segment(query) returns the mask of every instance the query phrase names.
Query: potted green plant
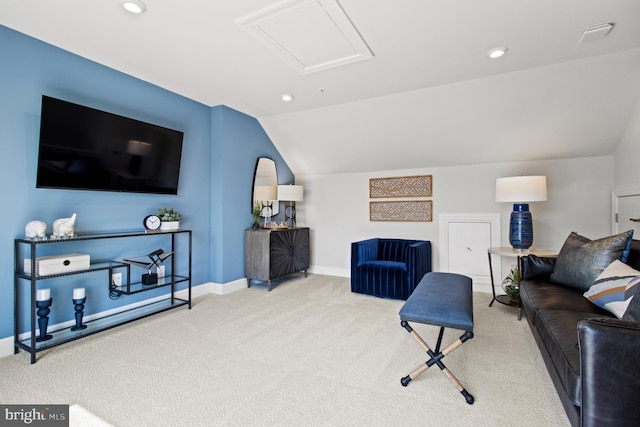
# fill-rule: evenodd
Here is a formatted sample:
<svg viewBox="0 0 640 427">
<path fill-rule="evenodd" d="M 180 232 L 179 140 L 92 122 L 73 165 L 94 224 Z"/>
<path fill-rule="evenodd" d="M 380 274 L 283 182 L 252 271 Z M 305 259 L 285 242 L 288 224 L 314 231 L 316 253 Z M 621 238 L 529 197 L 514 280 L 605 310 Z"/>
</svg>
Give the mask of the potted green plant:
<svg viewBox="0 0 640 427">
<path fill-rule="evenodd" d="M 177 211 L 172 208 L 168 209 L 164 208 L 160 208 L 158 212 L 158 216 L 161 222 L 160 230 L 174 230 L 179 229 L 179 223 L 183 216 Z"/>
<path fill-rule="evenodd" d="M 513 302 L 518 304 L 520 303 L 519 286 L 520 280 L 518 267 L 512 266 L 511 270 L 508 276 L 502 281 L 502 285 L 503 289 L 508 296 Z"/>
<path fill-rule="evenodd" d="M 262 207 L 260 201 L 256 201 L 253 206 L 252 212 L 253 220 L 252 229 L 256 229 L 260 227 L 259 224 L 260 216 L 262 211 Z"/>
</svg>

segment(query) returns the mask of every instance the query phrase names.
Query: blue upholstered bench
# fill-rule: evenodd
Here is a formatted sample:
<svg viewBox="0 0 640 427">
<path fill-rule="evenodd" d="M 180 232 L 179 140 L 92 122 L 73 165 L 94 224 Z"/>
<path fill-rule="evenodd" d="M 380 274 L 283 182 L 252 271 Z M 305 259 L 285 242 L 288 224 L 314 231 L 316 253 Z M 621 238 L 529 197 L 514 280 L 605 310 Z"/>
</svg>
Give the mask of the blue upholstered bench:
<svg viewBox="0 0 640 427">
<path fill-rule="evenodd" d="M 400 311 L 401 324 L 426 351 L 430 359 L 401 380 L 402 385 L 406 387 L 410 382 L 434 364 L 438 366 L 453 383 L 469 404 L 473 404 L 474 399 L 446 367 L 441 361 L 444 357 L 456 349 L 463 343 L 473 337 L 473 318 L 472 281 L 469 277 L 457 274 L 432 272 L 426 274 L 419 283 Z M 420 323 L 441 326 L 435 351 L 431 350 L 425 341 L 414 331 L 409 322 Z M 441 352 L 440 349 L 443 335 L 445 327 L 466 331 L 463 335 Z"/>
</svg>

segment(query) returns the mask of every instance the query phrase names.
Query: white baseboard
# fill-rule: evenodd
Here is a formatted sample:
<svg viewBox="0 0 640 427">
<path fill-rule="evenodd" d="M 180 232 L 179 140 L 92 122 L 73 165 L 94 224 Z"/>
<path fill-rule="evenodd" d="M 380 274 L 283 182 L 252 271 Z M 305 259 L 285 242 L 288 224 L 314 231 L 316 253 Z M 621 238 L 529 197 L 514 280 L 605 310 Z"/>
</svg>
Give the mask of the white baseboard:
<svg viewBox="0 0 640 427">
<path fill-rule="evenodd" d="M 309 269 L 309 273 L 314 274 L 333 276 L 340 277 L 350 277 L 350 269 L 346 269 L 330 267 L 313 266 Z"/>
</svg>

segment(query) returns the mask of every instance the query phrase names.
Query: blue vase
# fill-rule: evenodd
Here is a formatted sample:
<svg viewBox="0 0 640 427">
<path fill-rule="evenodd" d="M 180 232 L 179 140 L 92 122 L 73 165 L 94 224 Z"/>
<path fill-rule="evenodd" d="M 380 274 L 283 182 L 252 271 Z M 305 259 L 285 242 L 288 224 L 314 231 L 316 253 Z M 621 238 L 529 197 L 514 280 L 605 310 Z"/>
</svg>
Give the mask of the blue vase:
<svg viewBox="0 0 640 427">
<path fill-rule="evenodd" d="M 528 204 L 514 204 L 510 219 L 509 237 L 510 243 L 513 248 L 522 250 L 530 248 L 533 242 L 533 225 L 531 213 L 530 214 Z"/>
</svg>

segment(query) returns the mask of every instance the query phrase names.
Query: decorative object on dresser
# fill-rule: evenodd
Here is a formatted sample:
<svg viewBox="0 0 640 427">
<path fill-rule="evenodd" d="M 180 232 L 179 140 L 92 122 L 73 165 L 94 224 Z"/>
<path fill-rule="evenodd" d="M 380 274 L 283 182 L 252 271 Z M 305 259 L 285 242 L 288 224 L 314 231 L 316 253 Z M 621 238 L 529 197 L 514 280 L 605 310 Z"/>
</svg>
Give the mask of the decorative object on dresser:
<svg viewBox="0 0 640 427">
<path fill-rule="evenodd" d="M 253 221 L 251 229 L 256 229 L 260 227 L 259 223 L 262 210 L 262 206 L 260 202 L 256 201 L 254 204 L 252 212 Z"/>
<path fill-rule="evenodd" d="M 302 185 L 277 185 L 277 199 L 280 201 L 285 201 L 285 225 L 292 227 L 296 227 L 296 218 L 295 201 L 303 201 L 303 196 L 304 190 Z M 286 204 L 287 201 L 290 204 Z"/>
<path fill-rule="evenodd" d="M 254 189 L 254 195 L 256 202 L 260 204 L 261 208 L 260 216 L 265 218 L 264 222 L 264 226 L 267 227 L 271 222 L 271 217 L 276 213 L 275 207 L 277 204 L 277 186 L 256 186 Z"/>
<path fill-rule="evenodd" d="M 527 249 L 532 246 L 533 240 L 533 225 L 531 213 L 530 214 L 528 202 L 547 201 L 547 195 L 546 176 L 516 176 L 496 179 L 496 202 L 513 202 L 513 210 L 510 217 L 509 237 L 510 243 L 514 249 Z"/>
<path fill-rule="evenodd" d="M 305 278 L 310 264 L 309 235 L 309 228 L 303 227 L 301 228 L 267 229 L 247 230 L 245 234 L 245 271 L 248 287 L 251 287 L 252 280 L 267 282 L 268 290 L 272 289 L 274 280 L 280 279 L 303 271 Z"/>
</svg>

